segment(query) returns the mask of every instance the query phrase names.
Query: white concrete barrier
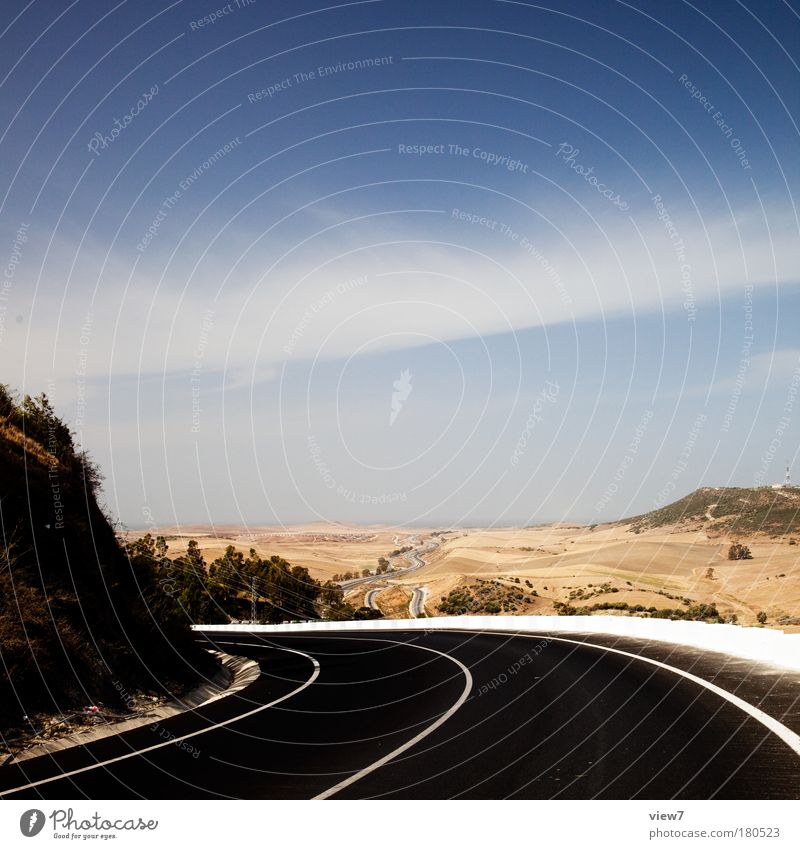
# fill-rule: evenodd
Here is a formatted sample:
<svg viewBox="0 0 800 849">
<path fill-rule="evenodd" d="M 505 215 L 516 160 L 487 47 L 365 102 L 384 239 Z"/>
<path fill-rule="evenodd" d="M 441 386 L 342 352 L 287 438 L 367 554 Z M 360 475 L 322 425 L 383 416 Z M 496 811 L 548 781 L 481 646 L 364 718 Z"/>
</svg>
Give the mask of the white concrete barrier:
<svg viewBox="0 0 800 849">
<path fill-rule="evenodd" d="M 700 622 L 613 616 L 580 616 L 562 617 L 540 616 L 457 616 L 414 619 L 389 619 L 336 622 L 332 621 L 270 625 L 194 625 L 193 630 L 205 633 L 243 632 L 264 633 L 303 633 L 324 631 L 455 630 L 520 632 L 529 633 L 590 633 L 653 640 L 724 653 L 738 657 L 800 671 L 800 634 L 789 634 L 772 629 Z"/>
</svg>

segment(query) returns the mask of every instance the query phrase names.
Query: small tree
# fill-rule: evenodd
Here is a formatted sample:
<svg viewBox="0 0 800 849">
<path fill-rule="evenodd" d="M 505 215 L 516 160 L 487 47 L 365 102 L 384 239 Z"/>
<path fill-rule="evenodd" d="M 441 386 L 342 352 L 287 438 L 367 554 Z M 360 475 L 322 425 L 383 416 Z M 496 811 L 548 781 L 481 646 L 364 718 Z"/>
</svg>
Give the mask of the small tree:
<svg viewBox="0 0 800 849">
<path fill-rule="evenodd" d="M 762 611 L 757 614 L 757 622 L 762 625 L 764 625 L 767 621 L 767 614 L 763 611 Z"/>
<path fill-rule="evenodd" d="M 749 547 L 740 543 L 733 543 L 728 550 L 728 560 L 740 560 L 753 559 Z"/>
<path fill-rule="evenodd" d="M 364 606 L 362 606 L 354 611 L 352 618 L 355 620 L 370 620 L 384 617 L 381 611 Z"/>
<path fill-rule="evenodd" d="M 708 580 L 714 580 L 714 571 L 713 567 L 708 567 L 705 574 L 705 579 Z"/>
</svg>

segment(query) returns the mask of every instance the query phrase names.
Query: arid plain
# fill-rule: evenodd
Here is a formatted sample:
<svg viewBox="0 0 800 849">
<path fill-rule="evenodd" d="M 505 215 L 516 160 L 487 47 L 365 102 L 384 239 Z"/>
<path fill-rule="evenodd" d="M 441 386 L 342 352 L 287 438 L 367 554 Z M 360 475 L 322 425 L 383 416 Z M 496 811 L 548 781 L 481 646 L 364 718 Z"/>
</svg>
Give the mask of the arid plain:
<svg viewBox="0 0 800 849">
<path fill-rule="evenodd" d="M 295 565 L 303 565 L 319 580 L 361 578 L 383 558 L 389 561 L 389 571 L 358 584 L 343 582 L 348 602 L 376 607 L 387 617 L 406 618 L 415 589 L 424 594 L 424 611 L 427 616 L 464 613 L 546 614 L 662 615 L 663 611 L 688 611 L 699 605 L 714 605 L 721 618 L 745 625 L 757 624 L 760 613 L 766 615 L 766 626 L 800 631 L 800 547 L 790 534 L 743 526 L 741 521 L 718 522 L 711 505 L 704 503 L 701 510 L 684 510 L 677 522 L 668 514 L 653 513 L 623 522 L 594 525 L 561 524 L 519 528 L 403 528 L 348 526 L 324 523 L 280 528 L 257 528 L 192 526 L 157 529 L 168 538 L 171 557 L 182 553 L 189 538 L 197 539 L 208 563 L 231 545 L 245 552 L 252 547 L 262 556 L 279 555 Z M 733 542 L 746 542 L 752 558 L 730 561 L 727 553 Z M 708 500 L 714 489 L 697 491 Z"/>
</svg>

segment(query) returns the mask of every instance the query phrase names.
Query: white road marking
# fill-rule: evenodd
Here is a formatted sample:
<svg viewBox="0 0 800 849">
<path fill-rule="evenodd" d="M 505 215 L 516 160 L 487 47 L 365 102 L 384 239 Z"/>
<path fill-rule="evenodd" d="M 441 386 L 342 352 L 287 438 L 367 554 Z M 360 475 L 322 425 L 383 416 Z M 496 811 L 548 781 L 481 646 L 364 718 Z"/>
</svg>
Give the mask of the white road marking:
<svg viewBox="0 0 800 849">
<path fill-rule="evenodd" d="M 0 792 L 1 797 L 55 781 L 65 779 L 75 775 L 105 766 L 161 748 L 175 744 L 187 739 L 203 734 L 233 723 L 283 702 L 310 686 L 316 679 L 321 671 L 318 661 L 310 655 L 297 650 L 269 646 L 274 649 L 304 656 L 312 662 L 314 669 L 310 678 L 300 686 L 289 693 L 269 703 L 203 729 L 180 736 L 173 737 L 169 740 L 84 767 L 19 786 Z M 229 642 L 228 645 L 245 645 L 253 649 L 253 643 L 233 643 Z"/>
<path fill-rule="evenodd" d="M 565 638 L 527 632 L 468 631 L 472 633 L 481 634 L 489 633 L 500 636 L 516 635 L 549 640 L 589 647 L 621 655 L 647 663 L 688 679 L 712 692 L 731 703 L 758 721 L 787 744 L 796 753 L 800 757 L 800 736 L 778 720 L 746 701 L 724 689 L 706 680 L 684 670 L 644 656 L 607 646 Z M 441 629 L 453 633 L 463 633 L 469 629 Z"/>
<path fill-rule="evenodd" d="M 449 719 L 466 702 L 473 685 L 473 680 L 468 668 L 457 659 L 446 653 L 424 646 L 399 641 L 375 638 L 369 637 L 377 641 L 391 643 L 395 645 L 408 646 L 430 652 L 446 658 L 458 666 L 464 674 L 466 681 L 465 688 L 458 700 L 437 720 L 411 739 L 377 761 L 345 779 L 313 798 L 319 800 L 329 798 L 348 786 L 358 781 L 395 758 L 430 734 Z"/>
</svg>

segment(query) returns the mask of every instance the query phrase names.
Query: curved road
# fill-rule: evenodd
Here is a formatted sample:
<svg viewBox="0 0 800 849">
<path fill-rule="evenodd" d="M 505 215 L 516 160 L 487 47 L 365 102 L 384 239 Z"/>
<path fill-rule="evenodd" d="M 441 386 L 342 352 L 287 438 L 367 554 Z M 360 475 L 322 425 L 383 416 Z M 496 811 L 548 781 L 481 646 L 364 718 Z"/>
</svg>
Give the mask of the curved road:
<svg viewBox="0 0 800 849">
<path fill-rule="evenodd" d="M 424 610 L 425 590 L 421 587 L 411 587 L 412 597 L 409 604 L 409 610 L 411 618 L 417 618 L 424 615 Z"/>
<path fill-rule="evenodd" d="M 407 560 L 410 565 L 403 569 L 398 569 L 394 571 L 365 577 L 351 579 L 339 582 L 340 586 L 346 591 L 358 586 L 401 576 L 417 570 L 426 565 L 426 562 L 419 556 L 419 552 L 425 553 L 434 549 L 440 545 L 439 539 L 433 539 L 401 556 Z"/>
<path fill-rule="evenodd" d="M 798 798 L 800 794 L 800 749 L 793 750 L 793 736 L 771 728 L 731 700 L 684 675 L 624 652 L 574 638 L 450 631 L 422 632 L 363 631 L 316 634 L 214 634 L 211 641 L 226 651 L 258 659 L 263 675 L 242 691 L 190 712 L 82 746 L 0 768 L 1 797 L 69 799 L 158 798 L 451 798 L 700 799 Z M 750 700 L 776 711 L 762 676 L 755 676 Z M 796 675 L 774 680 L 786 683 L 785 699 L 796 698 Z M 660 647 L 663 662 L 674 663 L 675 647 Z"/>
</svg>

